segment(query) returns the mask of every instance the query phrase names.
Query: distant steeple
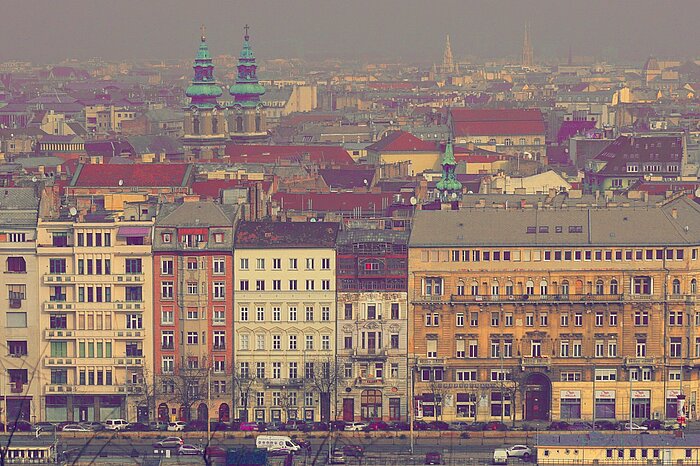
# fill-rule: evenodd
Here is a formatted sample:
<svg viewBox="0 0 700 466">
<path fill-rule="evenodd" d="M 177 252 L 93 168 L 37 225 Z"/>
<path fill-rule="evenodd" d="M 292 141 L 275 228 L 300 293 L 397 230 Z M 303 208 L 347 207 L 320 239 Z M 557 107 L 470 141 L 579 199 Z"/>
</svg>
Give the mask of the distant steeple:
<svg viewBox="0 0 700 466">
<path fill-rule="evenodd" d="M 244 28 L 245 32 L 243 46 L 240 53 L 237 68 L 238 71 L 235 84 L 229 87 L 229 92 L 234 98 L 234 105 L 237 104 L 243 107 L 255 107 L 260 105 L 260 98 L 265 92 L 264 87 L 260 85 L 256 74 L 257 68 L 256 59 L 249 42 L 250 38 L 248 31 L 250 26 L 246 25 Z"/>
<path fill-rule="evenodd" d="M 204 32 L 204 26 L 202 26 L 200 40 L 200 45 L 193 64 L 194 73 L 194 77 L 191 84 L 186 90 L 186 94 L 190 99 L 191 105 L 200 108 L 212 108 L 217 106 L 217 98 L 223 94 L 223 90 L 216 82 L 214 78 L 214 65 L 209 51 Z"/>
<path fill-rule="evenodd" d="M 448 34 L 446 37 L 446 42 L 444 51 L 443 55 L 442 72 L 447 73 L 454 73 L 454 65 L 453 56 L 451 48 L 450 38 Z"/>
<path fill-rule="evenodd" d="M 462 191 L 462 185 L 456 178 L 455 171 L 457 163 L 454 154 L 453 146 L 451 138 L 449 138 L 446 145 L 441 164 L 443 171 L 441 180 L 437 182 L 436 187 L 439 193 L 440 200 L 447 201 L 456 200 L 461 197 Z"/>
<path fill-rule="evenodd" d="M 522 54 L 522 66 L 527 68 L 533 67 L 534 57 L 530 34 L 530 25 L 531 24 L 527 23 L 525 29 Z"/>
</svg>

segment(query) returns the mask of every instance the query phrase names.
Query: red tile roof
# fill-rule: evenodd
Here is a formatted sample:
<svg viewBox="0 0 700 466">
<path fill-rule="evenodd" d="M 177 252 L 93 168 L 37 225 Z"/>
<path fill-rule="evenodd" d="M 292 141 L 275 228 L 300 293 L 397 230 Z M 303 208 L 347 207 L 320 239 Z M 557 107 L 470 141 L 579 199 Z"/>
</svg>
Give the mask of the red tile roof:
<svg viewBox="0 0 700 466">
<path fill-rule="evenodd" d="M 527 135 L 544 134 L 545 128 L 543 116 L 539 109 L 473 109 L 459 108 L 450 110 L 453 126 L 455 136 L 485 136 L 508 135 Z"/>
<path fill-rule="evenodd" d="M 187 164 L 112 164 L 108 165 L 100 164 L 82 164 L 78 169 L 69 186 L 74 187 L 178 187 L 187 186 L 192 172 L 192 166 Z"/>
<path fill-rule="evenodd" d="M 295 193 L 278 192 L 272 195 L 272 199 L 284 210 L 331 212 L 347 212 L 357 208 L 361 209 L 363 213 L 374 211 L 378 213 L 386 209 L 393 201 L 394 193 L 388 192 L 378 193 Z"/>
<path fill-rule="evenodd" d="M 192 183 L 192 192 L 205 199 L 217 199 L 221 197 L 222 190 L 240 187 L 247 187 L 255 184 L 257 181 L 247 180 L 220 180 L 212 180 L 200 181 Z M 267 192 L 271 185 L 271 181 L 261 181 L 263 190 Z"/>
<path fill-rule="evenodd" d="M 312 162 L 322 162 L 339 165 L 352 165 L 355 163 L 346 150 L 339 146 L 318 146 L 252 145 L 248 145 L 228 144 L 224 153 L 230 158 L 230 163 L 265 163 L 276 164 L 283 160 L 294 161 L 302 160 L 303 154 L 309 154 L 309 157 Z"/>
<path fill-rule="evenodd" d="M 367 147 L 367 150 L 379 152 L 433 152 L 437 150 L 437 145 L 433 142 L 424 141 L 408 132 L 402 131 L 393 131 L 379 141 Z"/>
</svg>

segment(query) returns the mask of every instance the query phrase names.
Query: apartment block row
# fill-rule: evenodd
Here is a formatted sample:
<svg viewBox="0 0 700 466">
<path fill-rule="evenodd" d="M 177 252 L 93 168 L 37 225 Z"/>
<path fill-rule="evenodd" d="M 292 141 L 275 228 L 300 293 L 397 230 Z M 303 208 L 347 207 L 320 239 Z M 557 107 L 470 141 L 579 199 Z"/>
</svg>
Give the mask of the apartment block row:
<svg viewBox="0 0 700 466">
<path fill-rule="evenodd" d="M 678 417 L 679 395 L 685 396 L 688 416 L 695 417 L 700 363 L 700 309 L 696 309 L 700 215 L 697 203 L 679 196 L 652 206 L 603 208 L 416 210 L 411 231 L 349 228 L 342 223 L 243 221 L 245 207 L 182 197 L 169 201 L 112 199 L 107 208 L 75 193 L 73 207 L 49 188 L 39 197 L 33 188 L 7 188 L 0 193 L 3 311 L 2 410 L 9 419 L 90 421 L 119 416 L 132 420 L 207 419 L 289 420 L 364 419 L 405 420 L 410 416 L 451 420 L 511 420 L 666 418 Z"/>
</svg>

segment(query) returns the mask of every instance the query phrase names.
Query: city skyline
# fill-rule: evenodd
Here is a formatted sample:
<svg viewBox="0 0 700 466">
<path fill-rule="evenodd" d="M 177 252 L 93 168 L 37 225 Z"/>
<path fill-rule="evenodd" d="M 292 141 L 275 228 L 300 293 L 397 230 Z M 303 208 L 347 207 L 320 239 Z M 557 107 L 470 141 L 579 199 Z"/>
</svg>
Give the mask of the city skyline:
<svg viewBox="0 0 700 466">
<path fill-rule="evenodd" d="M 150 1 L 145 4 L 129 1 L 114 4 L 100 1 L 69 0 L 55 4 L 11 1 L 4 8 L 13 19 L 0 30 L 0 61 L 21 60 L 43 63 L 99 57 L 109 60 L 149 59 L 184 59 L 190 56 L 193 41 L 199 34 L 200 25 L 205 23 L 213 55 L 236 54 L 244 24 L 249 24 L 259 55 L 267 58 L 340 59 L 440 62 L 446 33 L 451 36 L 454 56 L 457 61 L 470 57 L 489 58 L 520 57 L 525 23 L 531 23 L 531 39 L 536 59 L 566 59 L 570 47 L 575 55 L 585 55 L 610 61 L 640 61 L 651 55 L 690 58 L 698 55 L 697 46 L 687 39 L 693 29 L 692 19 L 700 12 L 700 5 L 692 1 L 674 2 L 675 8 L 649 1 L 588 2 L 584 5 L 540 0 L 524 2 L 475 2 L 441 1 L 438 8 L 425 1 L 398 2 L 385 0 L 376 4 L 362 0 L 346 4 L 328 4 L 314 0 L 295 2 L 244 2 L 239 5 L 227 2 L 194 3 L 179 0 L 172 2 Z M 51 25 L 56 27 L 27 28 L 28 24 Z"/>
</svg>

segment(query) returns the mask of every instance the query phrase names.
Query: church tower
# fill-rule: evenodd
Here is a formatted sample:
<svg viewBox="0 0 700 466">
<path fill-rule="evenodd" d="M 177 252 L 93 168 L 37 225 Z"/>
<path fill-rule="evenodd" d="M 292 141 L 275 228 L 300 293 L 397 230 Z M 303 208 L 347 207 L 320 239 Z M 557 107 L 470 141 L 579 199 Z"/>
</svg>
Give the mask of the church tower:
<svg viewBox="0 0 700 466">
<path fill-rule="evenodd" d="M 449 35 L 446 35 L 446 42 L 444 51 L 443 55 L 442 72 L 445 73 L 453 73 L 455 70 L 454 64 Z"/>
<path fill-rule="evenodd" d="M 256 73 L 257 68 L 256 60 L 249 42 L 248 26 L 246 24 L 243 46 L 239 56 L 236 82 L 230 87 L 229 92 L 233 98 L 233 103 L 229 108 L 228 122 L 230 139 L 236 143 L 243 144 L 266 143 L 269 139 L 265 110 L 260 98 L 265 92 L 264 86 L 260 85 Z"/>
<path fill-rule="evenodd" d="M 530 26 L 527 22 L 525 29 L 522 54 L 522 66 L 530 69 L 533 65 L 534 59 L 534 55 L 530 35 Z"/>
<path fill-rule="evenodd" d="M 193 65 L 194 73 L 194 78 L 191 84 L 186 90 L 186 94 L 190 99 L 190 104 L 185 108 L 184 133 L 182 140 L 186 156 L 192 160 L 216 158 L 225 151 L 225 144 L 228 140 L 224 110 L 217 102 L 217 98 L 223 94 L 223 90 L 216 82 L 213 74 L 214 68 L 204 33 L 204 28 L 202 28 L 201 42 Z"/>
<path fill-rule="evenodd" d="M 455 157 L 451 138 L 447 141 L 441 164 L 443 169 L 442 178 L 437 182 L 436 186 L 441 202 L 448 202 L 455 201 L 461 198 L 462 194 L 462 184 L 456 178 L 455 171 L 457 164 Z"/>
</svg>

